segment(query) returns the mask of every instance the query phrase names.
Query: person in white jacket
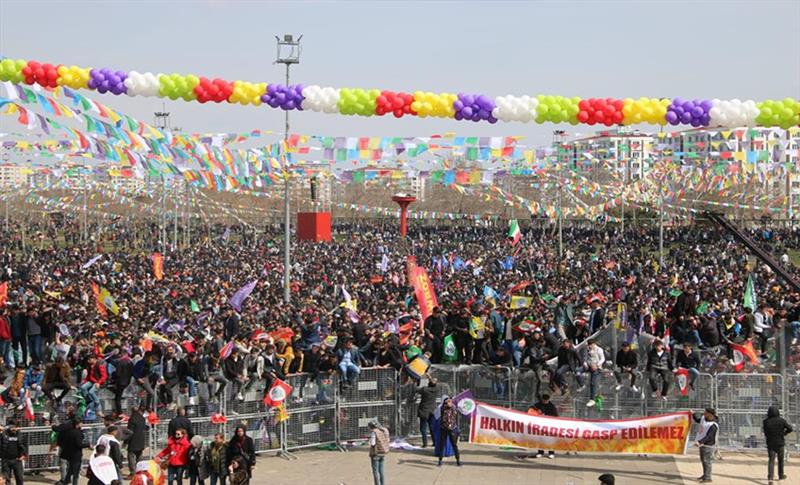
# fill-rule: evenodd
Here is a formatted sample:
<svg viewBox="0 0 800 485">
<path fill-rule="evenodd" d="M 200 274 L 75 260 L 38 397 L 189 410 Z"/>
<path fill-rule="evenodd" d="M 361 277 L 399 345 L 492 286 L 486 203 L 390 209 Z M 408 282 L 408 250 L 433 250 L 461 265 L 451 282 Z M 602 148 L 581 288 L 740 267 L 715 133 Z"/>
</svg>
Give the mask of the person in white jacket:
<svg viewBox="0 0 800 485">
<path fill-rule="evenodd" d="M 594 339 L 589 339 L 587 342 L 586 353 L 586 358 L 583 364 L 585 369 L 590 375 L 590 379 L 589 388 L 590 398 L 586 405 L 588 407 L 593 407 L 596 403 L 595 399 L 598 385 L 598 381 L 601 374 L 601 370 L 604 362 L 605 362 L 605 354 L 602 348 L 598 346 Z"/>
<path fill-rule="evenodd" d="M 770 318 L 764 306 L 760 305 L 754 315 L 755 324 L 754 325 L 754 333 L 758 339 L 759 351 L 762 355 L 766 353 L 767 342 L 768 338 L 767 331 L 771 326 Z"/>
</svg>

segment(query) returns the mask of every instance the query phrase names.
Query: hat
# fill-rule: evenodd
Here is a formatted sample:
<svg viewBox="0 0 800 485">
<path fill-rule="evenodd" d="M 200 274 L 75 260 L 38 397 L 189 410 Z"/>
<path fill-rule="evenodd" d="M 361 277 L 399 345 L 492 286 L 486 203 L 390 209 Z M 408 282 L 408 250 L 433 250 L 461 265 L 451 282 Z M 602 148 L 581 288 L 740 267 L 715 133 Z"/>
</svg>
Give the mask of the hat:
<svg viewBox="0 0 800 485">
<path fill-rule="evenodd" d="M 622 342 L 621 346 L 624 347 L 630 347 L 630 343 L 628 342 Z"/>
<path fill-rule="evenodd" d="M 706 407 L 708 408 L 705 408 L 705 412 L 709 413 L 710 414 L 716 418 L 717 416 L 717 414 L 715 408 L 710 407 Z"/>
<path fill-rule="evenodd" d="M 602 485 L 614 485 L 615 483 L 615 478 L 613 474 L 608 473 L 604 473 L 598 477 L 598 479 Z"/>
<path fill-rule="evenodd" d="M 369 421 L 368 426 L 370 428 L 375 428 L 380 427 L 380 423 L 378 419 L 376 418 L 374 418 Z"/>
</svg>

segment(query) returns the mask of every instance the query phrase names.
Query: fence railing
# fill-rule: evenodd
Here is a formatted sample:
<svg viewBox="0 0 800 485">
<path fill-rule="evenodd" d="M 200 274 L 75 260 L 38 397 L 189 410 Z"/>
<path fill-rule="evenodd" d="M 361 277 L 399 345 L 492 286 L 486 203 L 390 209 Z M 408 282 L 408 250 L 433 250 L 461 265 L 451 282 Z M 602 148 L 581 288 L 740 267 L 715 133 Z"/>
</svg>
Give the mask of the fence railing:
<svg viewBox="0 0 800 485">
<path fill-rule="evenodd" d="M 700 374 L 684 397 L 673 381 L 666 398 L 652 397 L 647 373 L 639 372 L 636 377 L 637 390 L 631 387 L 627 375 L 618 383 L 611 369 L 604 367 L 598 380 L 596 405 L 588 407 L 589 391 L 578 387 L 575 377 L 567 377 L 568 393 L 550 392 L 551 373 L 509 367 L 433 365 L 428 374 L 437 379 L 438 398 L 470 389 L 477 400 L 524 411 L 543 393 L 549 392 L 560 415 L 588 419 L 620 419 L 715 406 L 720 419 L 719 446 L 728 449 L 765 448 L 761 423 L 769 406 L 777 405 L 791 423 L 800 426 L 800 375 L 789 376 L 785 379 L 779 374 Z M 275 409 L 268 410 L 263 403 L 264 382 L 256 382 L 238 396 L 229 391 L 211 400 L 205 386 L 198 386 L 198 396 L 191 398 L 177 391 L 172 397 L 174 404 L 186 408 L 195 434 L 210 439 L 218 432 L 229 438 L 237 426 L 243 426 L 254 441 L 258 453 L 274 452 L 287 456 L 294 450 L 315 447 L 339 447 L 368 437 L 368 423 L 376 418 L 395 436 L 414 437 L 420 433 L 415 394 L 417 383 L 390 368 L 363 368 L 357 380 L 344 387 L 337 374 L 312 375 L 299 374 L 286 377 L 293 390 L 285 403 L 286 418 L 281 421 Z M 63 411 L 52 416 L 37 411 L 33 426 L 20 428 L 30 449 L 26 469 L 37 470 L 59 468 L 49 424 L 50 418 L 63 419 Z M 145 457 L 153 456 L 166 446 L 169 420 L 174 416 L 175 406 L 157 406 L 160 423 L 150 426 Z M 85 423 L 83 428 L 88 444 L 93 445 L 104 429 L 102 423 Z M 100 395 L 103 410 L 113 410 L 113 394 L 104 390 Z M 131 404 L 144 398 L 138 389 L 129 389 L 124 398 Z M 799 432 L 788 437 L 790 451 L 800 450 Z M 221 411 L 228 421 L 213 424 L 211 415 Z M 464 436 L 469 430 L 469 420 L 465 416 L 460 422 Z M 0 417 L 19 416 L 15 408 Z"/>
</svg>

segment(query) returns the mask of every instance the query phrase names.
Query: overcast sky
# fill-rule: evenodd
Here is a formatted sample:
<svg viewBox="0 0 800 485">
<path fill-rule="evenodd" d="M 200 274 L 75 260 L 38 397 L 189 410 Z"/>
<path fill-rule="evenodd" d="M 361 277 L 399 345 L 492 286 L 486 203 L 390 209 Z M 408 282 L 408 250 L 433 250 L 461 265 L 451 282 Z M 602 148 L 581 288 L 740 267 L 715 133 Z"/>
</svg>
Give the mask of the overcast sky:
<svg viewBox="0 0 800 485">
<path fill-rule="evenodd" d="M 275 65 L 275 34 L 304 34 L 301 64 L 293 68 L 291 81 L 325 86 L 375 88 L 402 91 L 468 92 L 492 95 L 555 94 L 586 97 L 682 97 L 755 99 L 800 97 L 800 1 L 687 1 L 419 2 L 203 1 L 70 1 L 0 0 L 0 54 L 8 57 L 91 67 L 107 67 L 127 71 L 193 74 L 256 82 L 283 82 L 282 66 Z M 524 135 L 530 145 L 547 143 L 555 126 L 514 123 L 493 125 L 442 119 L 351 117 L 304 112 L 292 113 L 293 133 L 359 136 L 422 136 L 449 131 L 473 135 Z M 175 125 L 192 132 L 228 132 L 283 129 L 282 111 L 261 107 L 165 100 Z M 161 110 L 161 99 L 94 94 L 96 100 L 150 123 L 154 111 Z M 592 128 L 567 126 L 568 133 L 588 133 Z"/>
</svg>

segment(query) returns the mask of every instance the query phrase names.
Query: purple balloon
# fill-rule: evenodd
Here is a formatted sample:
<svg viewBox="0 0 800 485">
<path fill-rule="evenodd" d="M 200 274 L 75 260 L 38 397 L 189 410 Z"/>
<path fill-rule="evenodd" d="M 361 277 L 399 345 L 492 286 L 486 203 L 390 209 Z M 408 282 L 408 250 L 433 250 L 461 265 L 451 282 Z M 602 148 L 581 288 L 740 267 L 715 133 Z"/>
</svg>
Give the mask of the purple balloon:
<svg viewBox="0 0 800 485">
<path fill-rule="evenodd" d="M 701 126 L 701 122 L 700 119 L 696 118 L 693 118 L 690 123 L 693 127 L 697 127 Z"/>
<path fill-rule="evenodd" d="M 474 104 L 475 104 L 475 100 L 474 96 L 470 95 L 466 95 L 463 99 L 464 104 L 470 106 Z"/>
<path fill-rule="evenodd" d="M 688 112 L 684 112 L 680 117 L 681 122 L 685 124 L 690 123 L 692 119 L 691 115 L 692 114 Z"/>
<path fill-rule="evenodd" d="M 681 106 L 679 105 L 672 108 L 672 110 L 679 116 L 683 114 L 684 112 L 684 108 Z"/>
<path fill-rule="evenodd" d="M 701 102 L 701 106 L 705 112 L 708 112 L 713 106 L 713 102 L 710 100 L 704 100 Z"/>
<path fill-rule="evenodd" d="M 704 111 L 702 107 L 696 105 L 691 111 L 692 116 L 695 118 L 699 118 L 703 115 Z"/>
<path fill-rule="evenodd" d="M 269 103 L 270 98 L 268 94 L 262 94 L 260 100 L 261 98 L 262 103 Z"/>
<path fill-rule="evenodd" d="M 464 107 L 464 103 L 460 100 L 456 99 L 453 104 L 453 108 L 457 111 L 461 111 Z"/>
<path fill-rule="evenodd" d="M 491 112 L 486 110 L 486 109 L 481 108 L 478 112 L 479 115 L 481 119 L 488 119 L 489 115 L 490 117 Z"/>
<path fill-rule="evenodd" d="M 471 118 L 473 113 L 473 110 L 471 106 L 465 106 L 461 111 L 462 114 L 467 118 Z"/>
<path fill-rule="evenodd" d="M 464 118 L 461 112 L 462 111 L 456 111 L 454 116 L 456 120 L 461 120 Z"/>
<path fill-rule="evenodd" d="M 267 89 L 267 94 L 269 94 L 271 95 L 275 93 L 277 88 L 277 85 L 273 84 L 268 84 Z"/>
<path fill-rule="evenodd" d="M 498 122 L 498 119 L 492 116 L 491 115 L 488 119 L 488 121 L 490 124 L 494 124 Z"/>
<path fill-rule="evenodd" d="M 670 123 L 675 124 L 678 120 L 678 114 L 675 113 L 677 112 L 672 111 L 668 111 L 666 114 L 666 120 Z"/>
<path fill-rule="evenodd" d="M 482 118 L 478 112 L 474 112 L 472 117 L 472 121 L 475 122 L 481 121 Z"/>
<path fill-rule="evenodd" d="M 708 126 L 710 123 L 710 114 L 708 113 L 704 113 L 700 119 L 703 126 Z"/>
</svg>

